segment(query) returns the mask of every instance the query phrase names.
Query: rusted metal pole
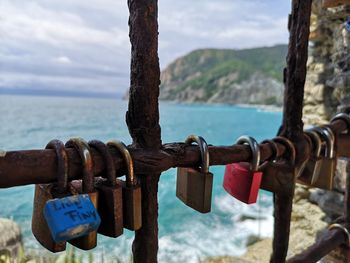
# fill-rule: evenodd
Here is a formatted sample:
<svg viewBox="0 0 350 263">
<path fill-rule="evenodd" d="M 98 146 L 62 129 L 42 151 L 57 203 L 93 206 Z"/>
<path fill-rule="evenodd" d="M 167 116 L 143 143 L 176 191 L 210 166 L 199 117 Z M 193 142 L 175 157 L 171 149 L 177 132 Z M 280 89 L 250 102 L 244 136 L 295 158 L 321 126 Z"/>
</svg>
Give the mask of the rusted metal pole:
<svg viewBox="0 0 350 263">
<path fill-rule="evenodd" d="M 129 21 L 130 33 L 129 35 L 132 47 L 131 68 L 131 82 L 129 98 L 129 107 L 126 116 L 126 121 L 131 135 L 133 139 L 133 147 L 157 150 L 161 149 L 161 131 L 159 123 L 159 110 L 158 103 L 160 79 L 160 71 L 158 53 L 158 0 L 128 0 L 128 5 L 130 13 Z M 142 193 L 142 226 L 140 230 L 136 231 L 133 246 L 133 258 L 135 263 L 152 263 L 157 262 L 158 242 L 158 184 L 160 173 L 146 173 L 144 170 L 140 178 Z"/>
<path fill-rule="evenodd" d="M 56 156 L 54 150 L 29 150 L 27 151 L 14 151 L 8 152 L 4 157 L 0 157 L 0 188 L 5 188 L 24 185 L 49 183 L 55 181 L 57 176 Z M 197 166 L 200 162 L 200 151 L 198 147 L 193 145 L 191 146 L 181 143 L 165 144 L 160 150 L 128 148 L 134 160 L 134 169 L 136 174 L 160 173 L 174 167 L 189 167 Z M 210 146 L 210 165 L 224 165 L 230 163 L 250 160 L 250 151 L 249 146 L 236 145 L 234 146 Z M 81 162 L 78 155 L 74 149 L 67 149 L 69 160 L 69 180 L 82 178 L 81 170 L 82 172 Z M 105 172 L 105 166 L 101 155 L 92 148 L 92 154 L 94 166 L 94 175 L 99 176 Z M 126 171 L 125 163 L 121 155 L 113 149 L 110 150 L 118 173 L 121 177 Z M 260 144 L 262 161 L 270 158 L 274 151 L 269 144 Z M 286 147 L 278 144 L 279 150 L 282 155 Z"/>
<path fill-rule="evenodd" d="M 325 232 L 318 242 L 311 246 L 307 249 L 301 253 L 291 258 L 286 261 L 288 263 L 312 263 L 317 262 L 332 251 L 341 245 L 347 242 L 347 237 L 341 229 L 335 229 Z"/>
<path fill-rule="evenodd" d="M 283 115 L 283 122 L 280 130 L 279 135 L 286 137 L 296 144 L 297 160 L 297 164 L 303 162 L 306 158 L 302 154 L 306 142 L 303 136 L 303 124 L 302 117 L 304 94 L 304 88 L 307 70 L 308 48 L 308 40 L 310 29 L 310 21 L 312 0 L 292 0 L 292 13 L 289 18 L 289 25 L 290 35 L 287 59 L 287 67 L 284 72 L 284 81 L 285 85 Z"/>
<path fill-rule="evenodd" d="M 292 172 L 295 176 L 301 166 L 307 158 L 306 151 L 307 143 L 303 134 L 303 127 L 302 116 L 304 93 L 304 87 L 306 78 L 308 53 L 308 40 L 310 28 L 310 21 L 312 0 L 292 0 L 292 12 L 289 18 L 288 27 L 290 34 L 289 45 L 287 59 L 287 67 L 284 72 L 284 80 L 285 86 L 283 116 L 283 122 L 278 135 L 288 138 L 294 143 L 296 150 L 296 166 Z M 276 193 L 274 196 L 274 216 L 275 220 L 274 227 L 273 250 L 270 261 L 272 263 L 281 263 L 285 262 L 288 250 L 292 204 L 294 193 L 294 186 L 286 193 Z"/>
<path fill-rule="evenodd" d="M 7 152 L 5 156 L 0 158 L 0 188 L 7 188 L 17 186 L 33 184 L 48 183 L 52 182 L 56 180 L 56 158 L 54 150 L 28 150 L 24 151 L 13 151 Z M 134 160 L 135 170 L 136 174 L 149 173 L 160 173 L 174 167 L 192 167 L 200 164 L 200 152 L 198 146 L 189 146 L 182 143 L 173 143 L 163 145 L 159 150 L 136 148 L 128 147 Z M 251 152 L 249 146 L 235 145 L 233 146 L 209 146 L 210 160 L 210 165 L 224 165 L 235 162 L 249 161 Z M 79 155 L 72 149 L 67 149 L 69 160 L 69 179 L 81 179 L 81 163 Z M 338 120 L 329 125 L 339 138 L 345 138 L 338 142 L 344 146 L 349 139 L 346 136 L 338 135 L 347 129 L 347 125 L 342 120 Z M 104 173 L 104 163 L 99 153 L 92 148 L 92 152 L 94 167 L 94 175 L 99 176 Z M 110 150 L 118 173 L 121 177 L 127 171 L 122 157 L 117 151 Z M 269 159 L 273 154 L 273 150 L 269 144 L 260 144 L 259 147 L 261 151 L 261 162 Z M 282 144 L 277 143 L 280 155 L 284 154 L 285 148 Z M 350 157 L 350 151 L 342 150 L 343 157 Z M 308 148 L 305 152 L 309 152 Z"/>
</svg>

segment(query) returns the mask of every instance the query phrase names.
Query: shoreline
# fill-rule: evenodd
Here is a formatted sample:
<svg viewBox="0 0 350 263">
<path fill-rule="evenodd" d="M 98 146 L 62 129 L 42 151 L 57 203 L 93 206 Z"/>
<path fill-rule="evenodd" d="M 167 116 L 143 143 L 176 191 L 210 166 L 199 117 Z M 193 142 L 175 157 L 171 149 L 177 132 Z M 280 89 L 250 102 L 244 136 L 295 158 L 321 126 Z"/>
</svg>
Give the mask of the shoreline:
<svg viewBox="0 0 350 263">
<path fill-rule="evenodd" d="M 268 112 L 282 112 L 282 106 L 273 105 L 255 104 L 248 104 L 240 103 L 236 104 L 224 103 L 199 102 L 195 102 L 166 100 L 165 100 L 159 100 L 160 103 L 164 103 L 184 105 L 195 105 L 218 106 L 228 106 L 244 108 L 252 108 L 257 109 Z M 66 95 L 62 94 L 58 95 L 46 94 L 26 94 L 22 93 L 14 94 L 16 93 L 11 94 L 1 93 L 0 91 L 0 96 L 6 96 L 17 97 L 15 96 L 24 97 L 39 97 L 60 98 L 67 99 L 71 98 L 74 99 L 78 98 L 85 99 L 91 99 L 91 100 L 95 99 L 100 100 L 98 99 L 108 100 L 125 101 L 127 102 L 128 100 L 122 97 L 117 96 L 113 98 L 114 97 L 107 96 L 101 95 L 103 96 L 90 96 L 90 94 L 86 95 Z"/>
<path fill-rule="evenodd" d="M 282 112 L 283 108 L 282 106 L 272 105 L 254 104 L 235 104 L 235 106 L 238 106 L 244 108 L 255 108 L 260 109 L 264 111 L 271 112 Z"/>
<path fill-rule="evenodd" d="M 160 102 L 172 104 L 189 105 L 197 105 L 216 106 L 228 106 L 244 108 L 250 108 L 257 109 L 268 112 L 282 112 L 283 108 L 282 106 L 275 105 L 255 104 L 249 104 L 241 103 L 235 104 L 225 103 L 221 103 L 201 102 L 193 102 L 185 101 L 167 100 L 159 100 Z"/>
</svg>

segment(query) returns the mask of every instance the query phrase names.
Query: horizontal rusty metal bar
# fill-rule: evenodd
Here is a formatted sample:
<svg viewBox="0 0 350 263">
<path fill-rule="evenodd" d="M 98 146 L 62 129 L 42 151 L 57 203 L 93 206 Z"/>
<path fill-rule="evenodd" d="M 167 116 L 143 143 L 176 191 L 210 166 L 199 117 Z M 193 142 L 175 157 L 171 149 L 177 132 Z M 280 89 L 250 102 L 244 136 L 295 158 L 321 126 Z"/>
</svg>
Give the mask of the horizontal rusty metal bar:
<svg viewBox="0 0 350 263">
<path fill-rule="evenodd" d="M 56 156 L 54 150 L 30 150 L 26 151 L 15 151 L 7 152 L 5 156 L 0 158 L 0 188 L 6 188 L 15 186 L 32 184 L 47 183 L 55 181 L 56 173 Z M 194 146 L 188 146 L 182 143 L 164 144 L 161 150 L 134 149 L 129 147 L 129 149 L 134 161 L 134 169 L 136 174 L 159 173 L 165 171 L 172 167 L 177 167 L 182 166 L 186 167 L 199 165 L 200 159 L 200 153 L 198 147 Z M 220 165 L 247 160 L 250 158 L 250 150 L 248 146 L 236 145 L 238 146 L 223 147 L 209 146 L 211 165 Z M 69 158 L 69 179 L 80 179 L 82 176 L 82 168 L 80 158 L 77 152 L 73 149 L 67 149 L 67 153 Z M 100 154 L 92 148 L 95 177 L 103 173 L 105 168 L 103 160 Z M 125 165 L 121 155 L 112 149 L 110 149 L 119 175 L 123 175 L 125 171 Z M 263 144 L 261 148 L 263 159 L 269 158 L 273 152 L 268 144 Z M 284 152 L 284 146 L 281 145 L 281 151 Z"/>
<path fill-rule="evenodd" d="M 23 185 L 46 183 L 55 181 L 56 175 L 56 158 L 54 150 L 28 150 L 26 151 L 13 151 L 7 152 L 5 156 L 0 158 L 0 188 L 6 188 Z M 198 146 L 188 146 L 182 143 L 164 144 L 160 150 L 137 149 L 129 148 L 131 154 L 134 160 L 135 170 L 136 174 L 159 173 L 165 171 L 173 167 L 188 167 L 200 164 L 200 152 Z M 209 146 L 210 158 L 210 165 L 223 165 L 235 162 L 246 161 L 250 159 L 250 150 L 249 146 L 236 145 L 232 146 Z M 78 179 L 82 177 L 82 169 L 79 155 L 72 149 L 67 149 L 69 160 L 69 179 Z M 101 175 L 104 171 L 104 164 L 101 155 L 96 151 L 92 149 L 95 176 Z M 114 150 L 111 150 L 112 155 L 119 175 L 123 175 L 126 171 L 122 156 Z M 273 151 L 269 144 L 260 144 L 261 161 L 271 158 Z M 330 125 L 332 129 L 337 135 L 348 128 L 346 124 L 341 120 L 337 120 Z M 284 145 L 278 144 L 279 150 L 282 155 L 285 150 Z"/>
<path fill-rule="evenodd" d="M 308 248 L 299 254 L 287 260 L 286 263 L 306 263 L 317 262 L 332 251 L 341 245 L 347 243 L 347 237 L 342 229 L 334 229 L 326 232 L 318 241 L 318 242 Z"/>
</svg>

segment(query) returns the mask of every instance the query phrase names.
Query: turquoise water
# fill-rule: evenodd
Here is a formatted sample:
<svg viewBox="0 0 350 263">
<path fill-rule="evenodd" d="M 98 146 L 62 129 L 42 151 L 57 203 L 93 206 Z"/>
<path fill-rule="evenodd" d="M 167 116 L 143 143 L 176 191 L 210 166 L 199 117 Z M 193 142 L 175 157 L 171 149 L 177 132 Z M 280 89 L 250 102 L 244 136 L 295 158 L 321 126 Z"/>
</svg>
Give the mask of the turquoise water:
<svg viewBox="0 0 350 263">
<path fill-rule="evenodd" d="M 198 258 L 215 255 L 237 255 L 243 253 L 247 237 L 252 234 L 271 235 L 272 227 L 272 199 L 269 193 L 261 191 L 258 205 L 245 205 L 233 199 L 223 191 L 222 184 L 224 166 L 213 166 L 210 170 L 214 173 L 213 202 L 211 213 L 203 215 L 188 208 L 175 197 L 176 169 L 172 169 L 163 173 L 160 181 L 159 194 L 159 262 L 197 262 Z M 118 138 L 128 144 L 131 142 L 125 122 L 125 114 L 128 103 L 124 101 L 101 99 L 10 96 L 0 96 L 1 127 L 0 132 L 0 149 L 10 150 L 27 149 L 43 149 L 48 141 L 55 138 L 65 141 L 71 137 L 80 136 L 87 140 L 98 139 L 105 141 Z M 163 143 L 183 141 L 189 133 L 203 136 L 210 145 L 231 145 L 239 135 L 252 135 L 259 141 L 274 136 L 281 122 L 281 112 L 266 112 L 259 109 L 220 105 L 186 105 L 167 103 L 160 103 L 162 135 Z M 29 248 L 40 248 L 31 233 L 30 227 L 33 195 L 33 185 L 0 190 L 0 217 L 12 218 L 18 222 L 23 230 L 25 246 Z M 98 246 L 94 251 L 111 255 L 117 255 L 125 259 L 130 257 L 133 232 L 125 231 L 124 235 L 114 240 L 99 235 Z M 239 222 L 242 215 L 262 216 L 264 219 L 260 221 L 250 220 Z"/>
</svg>

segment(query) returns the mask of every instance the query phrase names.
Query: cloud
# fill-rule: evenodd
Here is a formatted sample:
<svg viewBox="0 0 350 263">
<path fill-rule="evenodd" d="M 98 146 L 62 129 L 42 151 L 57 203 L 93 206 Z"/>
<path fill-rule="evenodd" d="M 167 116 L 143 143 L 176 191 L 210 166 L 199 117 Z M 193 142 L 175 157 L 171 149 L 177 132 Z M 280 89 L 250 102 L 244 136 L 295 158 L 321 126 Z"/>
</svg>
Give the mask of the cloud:
<svg viewBox="0 0 350 263">
<path fill-rule="evenodd" d="M 269 46 L 281 43 L 287 43 L 288 38 L 287 23 L 287 19 L 290 6 L 289 1 L 266 0 L 252 0 L 248 1 L 244 0 L 222 0 L 218 1 L 204 0 L 193 0 L 189 5 L 188 1 L 167 1 L 160 1 L 159 19 L 160 23 L 160 52 L 163 57 L 161 61 L 164 66 L 172 61 L 174 57 L 173 54 L 182 55 L 196 48 L 206 48 L 210 47 L 223 48 L 245 48 L 263 46 Z"/>
<path fill-rule="evenodd" d="M 128 35 L 128 10 L 126 1 L 104 0 L 76 1 L 64 0 L 0 0 L 0 85 L 8 87 L 37 87 L 52 88 L 93 90 L 103 92 L 123 91 L 127 89 L 130 64 L 130 45 Z M 266 0 L 220 0 L 216 1 L 208 0 L 177 1 L 163 0 L 159 2 L 159 54 L 162 68 L 178 57 L 198 48 L 239 48 L 286 43 L 288 34 L 286 28 L 289 6 L 288 1 Z"/>
<path fill-rule="evenodd" d="M 59 56 L 61 57 L 57 57 L 52 60 L 55 62 L 65 64 L 70 64 L 72 63 L 71 59 L 65 56 Z"/>
</svg>

